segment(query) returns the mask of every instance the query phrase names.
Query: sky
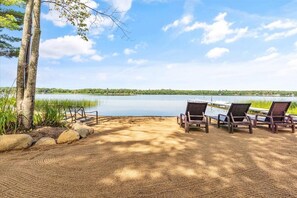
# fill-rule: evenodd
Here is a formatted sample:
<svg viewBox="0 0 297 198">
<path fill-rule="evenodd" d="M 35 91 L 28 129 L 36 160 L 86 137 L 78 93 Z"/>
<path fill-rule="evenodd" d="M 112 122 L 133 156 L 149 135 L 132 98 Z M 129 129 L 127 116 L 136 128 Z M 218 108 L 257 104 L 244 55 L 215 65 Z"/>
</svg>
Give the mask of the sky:
<svg viewBox="0 0 297 198">
<path fill-rule="evenodd" d="M 76 29 L 64 20 L 59 17 L 57 12 L 49 11 L 47 3 L 42 6 L 41 22 L 42 30 L 37 81 L 37 87 L 78 89 L 83 88 L 121 88 L 144 89 L 225 90 L 297 90 L 297 0 L 170 0 L 84 0 L 93 8 L 100 10 L 117 10 L 119 19 L 123 22 L 122 26 L 127 32 L 127 37 L 108 20 L 101 20 L 99 24 L 90 24 L 89 41 L 85 41 L 76 35 Z M 9 59 L 0 57 L 0 86 L 11 86 L 16 78 L 16 71 L 17 59 Z"/>
</svg>

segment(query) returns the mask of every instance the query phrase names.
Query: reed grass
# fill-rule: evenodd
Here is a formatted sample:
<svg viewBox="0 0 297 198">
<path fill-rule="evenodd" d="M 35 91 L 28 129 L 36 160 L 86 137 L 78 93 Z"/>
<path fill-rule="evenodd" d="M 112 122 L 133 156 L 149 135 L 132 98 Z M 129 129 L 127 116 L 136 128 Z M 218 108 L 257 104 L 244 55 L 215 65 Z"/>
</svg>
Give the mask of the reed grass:
<svg viewBox="0 0 297 198">
<path fill-rule="evenodd" d="M 34 125 L 43 126 L 62 126 L 66 123 L 64 122 L 65 114 L 65 109 L 70 106 L 73 107 L 85 107 L 83 108 L 97 106 L 98 102 L 99 101 L 83 100 L 56 100 L 44 99 L 42 100 L 36 100 L 35 105 Z"/>
<path fill-rule="evenodd" d="M 65 124 L 64 119 L 65 113 L 64 109 L 70 106 L 73 107 L 84 107 L 84 108 L 97 106 L 99 101 L 83 100 L 56 100 L 44 99 L 42 100 L 35 100 L 34 125 L 37 126 L 61 126 Z M 17 119 L 16 104 L 16 100 L 13 95 L 8 93 L 4 93 L 4 94 L 0 96 L 0 135 L 7 133 L 9 131 L 17 131 Z"/>
<path fill-rule="evenodd" d="M 57 108 L 66 108 L 70 106 L 73 107 L 93 107 L 98 105 L 98 101 L 94 100 L 69 100 L 65 99 L 61 100 L 41 99 L 35 101 L 35 108 L 37 111 L 46 107 L 51 106 Z"/>
<path fill-rule="evenodd" d="M 272 101 L 267 101 L 263 100 L 265 101 L 255 100 L 252 100 L 247 102 L 250 102 L 252 107 L 259 108 L 269 109 L 272 103 Z M 297 114 L 297 102 L 292 102 L 289 108 L 287 113 L 290 114 Z"/>
<path fill-rule="evenodd" d="M 2 96 L 4 97 L 0 97 L 0 135 L 4 134 L 8 131 L 12 130 L 16 130 L 17 119 L 15 106 L 16 104 L 16 100 L 13 98 L 7 95 Z"/>
</svg>

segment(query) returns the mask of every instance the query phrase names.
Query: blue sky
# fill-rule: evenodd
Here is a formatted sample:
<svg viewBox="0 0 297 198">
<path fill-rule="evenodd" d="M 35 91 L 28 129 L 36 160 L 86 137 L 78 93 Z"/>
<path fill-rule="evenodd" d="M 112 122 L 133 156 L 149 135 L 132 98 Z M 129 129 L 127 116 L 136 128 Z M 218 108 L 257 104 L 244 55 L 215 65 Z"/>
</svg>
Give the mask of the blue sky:
<svg viewBox="0 0 297 198">
<path fill-rule="evenodd" d="M 112 0 L 96 1 L 90 0 L 89 5 L 102 10 L 110 7 L 121 11 L 121 18 L 129 32 L 129 39 L 123 39 L 121 31 L 111 26 L 109 21 L 103 21 L 95 27 L 90 27 L 89 41 L 85 42 L 75 34 L 75 29 L 62 19 L 58 18 L 55 12 L 48 12 L 48 5 L 43 5 L 42 12 L 42 35 L 38 73 L 37 87 L 76 88 L 121 88 L 154 89 L 168 88 L 172 89 L 225 90 L 296 90 L 297 78 L 297 0 L 237 0 Z M 0 57 L 0 86 L 11 86 L 16 76 L 16 59 L 7 59 Z"/>
</svg>

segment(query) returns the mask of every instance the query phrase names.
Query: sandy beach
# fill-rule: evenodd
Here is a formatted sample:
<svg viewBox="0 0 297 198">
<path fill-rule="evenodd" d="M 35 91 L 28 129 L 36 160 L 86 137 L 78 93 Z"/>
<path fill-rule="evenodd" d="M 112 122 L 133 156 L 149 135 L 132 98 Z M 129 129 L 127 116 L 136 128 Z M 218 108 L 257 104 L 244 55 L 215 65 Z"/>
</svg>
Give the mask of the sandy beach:
<svg viewBox="0 0 297 198">
<path fill-rule="evenodd" d="M 297 197 L 297 133 L 293 134 L 288 131 L 281 131 L 277 134 L 272 134 L 266 128 L 255 129 L 253 134 L 249 134 L 246 130 L 237 131 L 233 134 L 229 134 L 226 129 L 217 129 L 215 125 L 210 125 L 210 133 L 198 130 L 191 130 L 189 134 L 177 125 L 175 117 L 100 117 L 100 125 L 94 125 L 96 132 L 85 139 L 68 145 L 59 145 L 38 149 L 33 147 L 29 150 L 0 153 L 0 197 Z"/>
</svg>

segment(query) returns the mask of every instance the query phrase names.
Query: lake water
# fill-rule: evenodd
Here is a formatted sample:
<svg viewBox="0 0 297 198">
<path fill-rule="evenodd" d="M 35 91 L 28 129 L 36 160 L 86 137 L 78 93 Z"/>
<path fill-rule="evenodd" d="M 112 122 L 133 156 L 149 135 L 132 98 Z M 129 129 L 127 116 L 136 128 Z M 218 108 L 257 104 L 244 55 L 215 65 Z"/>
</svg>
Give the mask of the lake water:
<svg viewBox="0 0 297 198">
<path fill-rule="evenodd" d="M 89 100 L 95 100 L 99 101 L 98 106 L 87 109 L 91 111 L 95 110 L 99 111 L 99 115 L 110 116 L 175 116 L 182 112 L 184 113 L 186 107 L 187 101 L 202 101 L 225 102 L 229 103 L 236 102 L 243 102 L 251 100 L 281 101 L 297 101 L 297 97 L 275 97 L 253 96 L 212 96 L 190 95 L 146 95 L 124 96 L 99 96 L 95 95 L 73 94 L 37 94 L 36 97 L 38 99 L 61 99 L 78 100 L 82 99 Z M 219 113 L 226 113 L 225 110 L 209 107 L 208 106 L 206 113 L 208 115 L 216 115 Z"/>
</svg>

